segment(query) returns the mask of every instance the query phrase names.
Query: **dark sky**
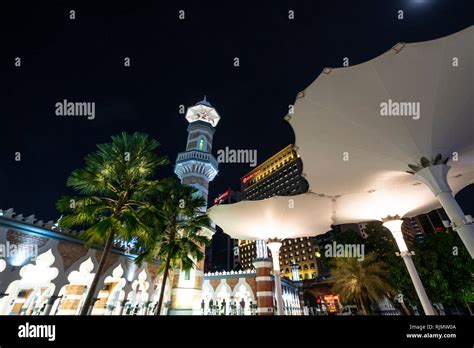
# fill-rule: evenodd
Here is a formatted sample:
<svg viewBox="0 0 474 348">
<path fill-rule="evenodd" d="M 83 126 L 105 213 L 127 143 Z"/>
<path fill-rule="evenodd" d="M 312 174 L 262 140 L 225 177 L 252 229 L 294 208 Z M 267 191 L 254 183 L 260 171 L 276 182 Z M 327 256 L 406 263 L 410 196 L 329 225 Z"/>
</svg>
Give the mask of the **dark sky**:
<svg viewBox="0 0 474 348">
<path fill-rule="evenodd" d="M 206 95 L 222 116 L 214 137 L 214 152 L 227 146 L 236 149 L 257 149 L 259 162 L 295 140 L 293 131 L 283 118 L 297 93 L 311 83 L 326 66 L 341 67 L 343 57 L 349 57 L 352 65 L 374 58 L 399 42 L 422 41 L 442 37 L 474 24 L 474 0 L 417 0 L 383 1 L 378 0 L 314 1 L 202 1 L 136 2 L 130 1 L 125 5 L 114 2 L 89 5 L 60 1 L 41 2 L 31 6 L 21 3 L 15 8 L 0 6 L 0 105 L 0 209 L 12 208 L 25 215 L 34 214 L 42 220 L 57 219 L 55 202 L 61 195 L 71 193 L 65 184 L 69 172 L 83 165 L 83 157 L 94 150 L 96 144 L 109 141 L 111 135 L 124 131 L 144 131 L 161 141 L 161 151 L 174 163 L 177 153 L 185 149 L 187 120 L 178 111 L 179 104 L 192 105 Z M 95 101 L 97 110 L 95 120 L 55 116 L 54 104 L 64 99 L 71 101 Z M 251 169 L 247 165 L 221 164 L 220 173 L 211 185 L 210 200 L 229 186 L 239 189 L 239 178 Z M 466 211 L 474 212 L 474 189 L 468 188 L 461 199 Z M 172 175 L 172 165 L 159 172 L 162 177 Z M 130 57 L 132 65 L 129 69 L 123 66 L 123 57 Z M 14 67 L 14 57 L 22 57 L 22 68 Z M 288 20 L 288 9 L 295 10 L 295 21 Z M 179 9 L 185 10 L 186 20 L 178 20 Z M 404 10 L 405 20 L 397 20 L 398 9 Z M 17 151 L 22 153 L 22 162 L 13 161 Z M 76 10 L 76 20 L 69 20 L 70 9 Z M 233 57 L 239 57 L 241 66 L 233 67 Z"/>
</svg>

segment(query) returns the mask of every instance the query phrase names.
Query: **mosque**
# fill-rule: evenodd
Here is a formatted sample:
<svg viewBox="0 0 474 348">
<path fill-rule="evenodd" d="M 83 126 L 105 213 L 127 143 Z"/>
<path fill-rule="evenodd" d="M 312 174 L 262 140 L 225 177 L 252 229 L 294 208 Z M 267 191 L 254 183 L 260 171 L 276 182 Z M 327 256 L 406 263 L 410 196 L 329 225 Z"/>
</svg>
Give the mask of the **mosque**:
<svg viewBox="0 0 474 348">
<path fill-rule="evenodd" d="M 86 297 L 102 252 L 100 248 L 86 248 L 81 237 L 82 231 L 62 230 L 55 221 L 42 222 L 33 215 L 24 216 L 9 209 L 0 211 L 0 242 L 3 252 L 0 258 L 0 315 L 79 315 Z M 235 272 L 217 272 L 204 274 L 204 261 L 197 262 L 195 268 L 186 272 L 177 270 L 166 284 L 164 303 L 161 314 L 166 315 L 274 315 L 276 311 L 271 259 L 259 259 L 254 262 L 255 269 Z M 155 315 L 163 277 L 158 273 L 159 260 L 139 265 L 135 264 L 134 259 L 137 255 L 132 241 L 116 239 L 93 297 L 93 303 L 88 310 L 90 315 Z M 220 116 L 212 105 L 205 99 L 187 109 L 186 118 L 189 122 L 186 150 L 178 154 L 174 170 L 182 183 L 194 186 L 207 202 L 209 184 L 218 173 L 218 163 L 212 154 L 212 140 Z M 303 311 L 299 282 L 283 279 L 282 284 L 284 307 L 283 312 L 287 315 L 302 315 Z M 203 231 L 211 239 L 214 231 Z M 207 203 L 201 210 L 206 211 Z"/>
</svg>

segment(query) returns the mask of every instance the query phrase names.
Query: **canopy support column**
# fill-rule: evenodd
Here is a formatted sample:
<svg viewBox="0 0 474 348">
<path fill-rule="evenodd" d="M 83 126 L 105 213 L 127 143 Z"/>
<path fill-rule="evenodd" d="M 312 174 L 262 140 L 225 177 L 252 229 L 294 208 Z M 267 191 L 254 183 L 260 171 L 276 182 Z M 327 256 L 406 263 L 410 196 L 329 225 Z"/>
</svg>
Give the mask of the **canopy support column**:
<svg viewBox="0 0 474 348">
<path fill-rule="evenodd" d="M 447 180 L 447 174 L 451 167 L 443 164 L 426 167 L 415 173 L 415 178 L 427 185 L 438 199 L 440 203 L 443 207 L 451 221 L 454 230 L 457 232 L 472 258 L 474 258 L 474 224 L 466 217 L 461 208 L 455 199 Z"/>
<path fill-rule="evenodd" d="M 277 315 L 284 315 L 284 306 L 283 302 L 281 281 L 280 272 L 280 265 L 279 260 L 280 248 L 282 244 L 280 239 L 274 238 L 276 239 L 270 239 L 267 241 L 267 245 L 270 250 L 272 254 L 273 268 L 274 272 L 275 290 L 275 295 L 277 306 Z"/>
<path fill-rule="evenodd" d="M 383 225 L 390 230 L 396 241 L 398 247 L 400 251 L 400 255 L 404 261 L 415 289 L 424 311 L 426 315 L 435 315 L 435 313 L 416 269 L 412 259 L 412 254 L 408 250 L 402 234 L 401 228 L 403 221 L 397 216 L 393 217 L 388 217 L 383 220 Z"/>
</svg>

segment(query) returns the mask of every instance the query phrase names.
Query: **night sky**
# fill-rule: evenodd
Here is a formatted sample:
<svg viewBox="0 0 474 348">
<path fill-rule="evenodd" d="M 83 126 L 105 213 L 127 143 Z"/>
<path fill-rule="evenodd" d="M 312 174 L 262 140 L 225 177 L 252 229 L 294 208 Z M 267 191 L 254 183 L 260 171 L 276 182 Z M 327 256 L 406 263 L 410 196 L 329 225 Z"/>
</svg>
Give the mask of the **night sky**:
<svg viewBox="0 0 474 348">
<path fill-rule="evenodd" d="M 293 130 L 283 118 L 298 92 L 310 84 L 326 66 L 340 67 L 343 57 L 349 57 L 352 65 L 367 61 L 388 50 L 398 42 L 424 41 L 448 35 L 474 24 L 474 0 L 331 1 L 238 1 L 138 2 L 129 1 L 125 6 L 115 2 L 88 5 L 58 0 L 9 8 L 2 3 L 0 11 L 0 93 L 1 109 L 0 130 L 0 209 L 14 208 L 17 213 L 32 214 L 45 221 L 58 218 L 54 203 L 61 195 L 73 193 L 66 186 L 66 180 L 71 171 L 82 166 L 84 155 L 94 151 L 97 143 L 109 142 L 111 136 L 123 131 L 148 133 L 162 144 L 160 152 L 168 156 L 172 163 L 158 173 L 160 177 L 171 176 L 176 155 L 185 149 L 188 123 L 178 109 L 180 104 L 192 105 L 206 96 L 221 115 L 214 139 L 213 152 L 225 148 L 258 150 L 258 163 L 294 141 Z M 252 168 L 244 164 L 221 164 L 219 174 L 210 186 L 210 201 L 229 186 L 239 190 L 239 178 Z M 96 116 L 93 121 L 83 117 L 59 117 L 55 115 L 55 103 L 63 100 L 96 102 Z M 458 196 L 466 212 L 474 213 L 474 190 L 471 186 Z M 405 14 L 405 20 L 397 20 L 397 12 L 400 8 Z M 131 57 L 131 68 L 124 67 L 124 57 Z M 21 68 L 14 66 L 14 57 L 21 57 Z M 21 152 L 22 162 L 14 162 L 15 152 Z M 69 20 L 70 9 L 76 10 L 76 20 Z M 289 9 L 295 10 L 295 20 L 288 20 Z M 185 20 L 178 20 L 178 12 L 185 10 Z M 234 67 L 234 57 L 240 57 L 240 67 Z"/>
</svg>

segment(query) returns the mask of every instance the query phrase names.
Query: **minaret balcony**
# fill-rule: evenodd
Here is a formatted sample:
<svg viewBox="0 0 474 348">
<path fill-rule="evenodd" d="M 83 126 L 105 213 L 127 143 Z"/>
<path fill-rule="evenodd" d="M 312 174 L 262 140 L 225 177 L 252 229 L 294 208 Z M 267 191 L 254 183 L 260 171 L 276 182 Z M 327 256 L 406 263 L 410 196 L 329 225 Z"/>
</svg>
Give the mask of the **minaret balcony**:
<svg viewBox="0 0 474 348">
<path fill-rule="evenodd" d="M 203 175 L 207 176 L 210 181 L 213 180 L 218 171 L 218 163 L 212 154 L 205 152 L 197 150 L 192 150 L 184 152 L 178 154 L 176 161 L 175 169 L 175 173 L 181 178 L 186 174 L 194 173 Z"/>
</svg>

